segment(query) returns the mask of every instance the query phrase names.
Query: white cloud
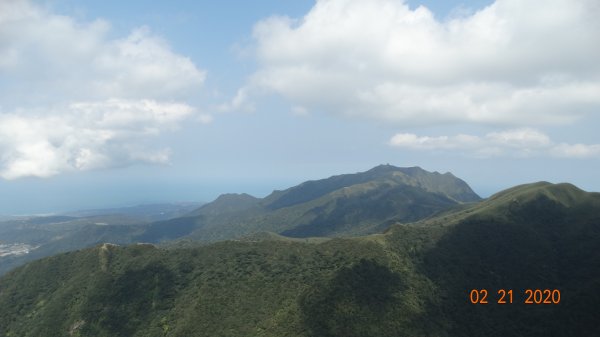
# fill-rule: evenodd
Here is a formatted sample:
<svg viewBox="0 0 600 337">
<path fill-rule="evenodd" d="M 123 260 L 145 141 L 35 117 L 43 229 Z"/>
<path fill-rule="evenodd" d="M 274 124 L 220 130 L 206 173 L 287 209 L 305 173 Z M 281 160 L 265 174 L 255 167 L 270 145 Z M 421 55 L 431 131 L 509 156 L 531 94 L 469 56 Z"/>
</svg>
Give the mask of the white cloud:
<svg viewBox="0 0 600 337">
<path fill-rule="evenodd" d="M 255 110 L 253 103 L 249 101 L 249 92 L 251 88 L 247 87 L 243 87 L 238 90 L 232 100 L 229 102 L 223 103 L 216 108 L 221 111 L 226 112 L 241 110 L 251 112 Z"/>
<path fill-rule="evenodd" d="M 583 144 L 568 144 L 562 143 L 557 145 L 552 148 L 552 153 L 554 156 L 568 158 L 579 158 L 600 157 L 600 144 L 589 145 Z"/>
<path fill-rule="evenodd" d="M 73 100 L 94 100 L 115 97 L 131 99 L 140 99 L 144 98 L 165 99 L 179 98 L 194 91 L 205 81 L 205 72 L 197 68 L 189 58 L 174 53 L 165 40 L 152 34 L 147 27 L 137 28 L 124 38 L 109 39 L 110 25 L 106 21 L 98 20 L 87 23 L 78 22 L 69 17 L 52 14 L 24 0 L 8 0 L 0 2 L 0 32 L 0 55 L 8 55 L 0 59 L 0 72 L 4 78 L 10 80 L 11 85 L 3 90 L 3 104 L 10 102 L 19 105 L 24 101 L 38 103 L 53 103 L 57 99 L 68 97 Z"/>
<path fill-rule="evenodd" d="M 425 150 L 471 148 L 476 147 L 480 141 L 479 137 L 461 134 L 453 137 L 444 136 L 432 137 L 425 136 L 423 137 L 418 137 L 417 135 L 409 133 L 400 133 L 393 136 L 390 142 L 391 145 L 399 147 L 405 147 L 413 149 Z"/>
<path fill-rule="evenodd" d="M 549 146 L 551 142 L 550 138 L 546 135 L 534 129 L 526 128 L 516 129 L 499 132 L 494 132 L 486 134 L 486 138 L 492 143 L 508 147 L 518 147 L 537 148 Z"/>
<path fill-rule="evenodd" d="M 400 0 L 320 0 L 303 18 L 296 20 L 286 17 L 272 17 L 255 24 L 254 35 L 260 67 L 250 80 L 247 88 L 272 91 L 285 97 L 295 106 L 303 106 L 310 110 L 321 110 L 348 115 L 355 115 L 412 125 L 423 125 L 466 122 L 481 124 L 516 125 L 558 124 L 571 122 L 584 115 L 600 109 L 600 65 L 597 61 L 600 49 L 600 5 L 597 0 L 551 0 L 542 2 L 515 0 L 497 0 L 494 4 L 471 14 L 457 14 L 448 20 L 439 21 L 425 6 L 412 10 Z"/>
<path fill-rule="evenodd" d="M 150 163 L 167 163 L 170 151 L 167 147 L 155 149 L 147 145 L 149 140 L 166 131 L 175 129 L 184 120 L 195 114 L 195 109 L 185 101 L 202 86 L 205 79 L 205 71 L 198 69 L 190 59 L 175 53 L 164 39 L 151 33 L 147 27 L 136 28 L 127 36 L 120 38 L 110 38 L 110 25 L 107 21 L 80 22 L 70 17 L 54 14 L 31 2 L 24 0 L 0 0 L 0 105 L 0 176 L 6 179 L 13 179 L 25 176 L 47 177 L 68 171 L 115 167 L 141 162 Z M 201 114 L 195 119 L 202 123 L 210 123 L 211 115 Z"/>
<path fill-rule="evenodd" d="M 439 136 L 435 137 L 425 136 L 420 136 L 410 133 L 399 133 L 390 138 L 390 145 L 395 147 L 421 151 L 447 151 L 459 152 L 465 155 L 484 158 L 505 156 L 516 157 L 546 156 L 568 158 L 583 158 L 600 157 L 600 144 L 570 144 L 553 142 L 547 135 L 537 130 L 529 128 L 521 128 L 495 132 L 491 132 L 482 137 L 478 136 L 461 134 L 454 136 Z"/>
<path fill-rule="evenodd" d="M 110 100 L 103 102 L 74 103 L 58 112 L 38 116 L 13 114 L 0 114 L 0 177 L 7 179 L 14 179 L 27 176 L 47 177 L 69 171 L 98 169 L 132 164 L 138 162 L 162 164 L 168 162 L 169 152 L 167 148 L 155 149 L 144 146 L 144 141 L 168 128 L 172 128 L 193 113 L 193 108 L 185 104 L 163 103 L 147 100 Z"/>
</svg>

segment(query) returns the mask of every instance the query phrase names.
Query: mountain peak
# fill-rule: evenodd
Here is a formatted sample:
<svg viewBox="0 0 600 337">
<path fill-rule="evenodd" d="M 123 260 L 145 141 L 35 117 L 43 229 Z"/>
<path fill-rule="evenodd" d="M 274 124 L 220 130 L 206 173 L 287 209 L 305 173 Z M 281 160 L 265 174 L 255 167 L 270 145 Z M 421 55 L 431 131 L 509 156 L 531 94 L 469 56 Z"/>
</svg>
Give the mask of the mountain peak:
<svg viewBox="0 0 600 337">
<path fill-rule="evenodd" d="M 396 185 L 403 185 L 420 188 L 426 191 L 442 195 L 458 202 L 468 202 L 477 201 L 481 199 L 464 181 L 451 175 L 444 175 L 427 171 L 417 166 L 402 168 L 387 164 L 383 164 L 374 167 L 367 171 L 350 174 L 337 175 L 324 179 L 309 181 L 283 191 L 277 191 L 263 199 L 263 204 L 271 209 L 277 209 L 303 203 L 320 197 L 339 189 L 369 182 L 383 182 Z"/>
<path fill-rule="evenodd" d="M 569 183 L 561 183 L 555 184 L 544 181 L 520 185 L 498 192 L 475 206 L 456 213 L 448 223 L 457 223 L 467 218 L 482 219 L 509 219 L 532 223 L 557 221 L 568 214 L 577 214 L 582 215 L 581 209 L 600 209 L 600 193 L 587 192 Z"/>
<path fill-rule="evenodd" d="M 522 203 L 541 198 L 545 198 L 562 205 L 569 207 L 586 200 L 590 193 L 584 191 L 572 184 L 568 183 L 559 183 L 555 184 L 544 181 L 520 185 L 514 187 L 497 193 L 490 197 L 490 200 L 504 200 L 518 201 Z"/>
<path fill-rule="evenodd" d="M 256 198 L 246 193 L 227 193 L 219 195 L 215 201 L 221 201 L 240 200 L 251 200 L 256 199 Z"/>
<path fill-rule="evenodd" d="M 366 173 L 370 172 L 371 173 L 384 173 L 398 171 L 409 175 L 415 173 L 421 172 L 425 172 L 430 173 L 418 166 L 408 167 L 399 167 L 392 165 L 388 163 L 389 164 L 381 164 L 376 166 L 365 172 Z"/>
</svg>

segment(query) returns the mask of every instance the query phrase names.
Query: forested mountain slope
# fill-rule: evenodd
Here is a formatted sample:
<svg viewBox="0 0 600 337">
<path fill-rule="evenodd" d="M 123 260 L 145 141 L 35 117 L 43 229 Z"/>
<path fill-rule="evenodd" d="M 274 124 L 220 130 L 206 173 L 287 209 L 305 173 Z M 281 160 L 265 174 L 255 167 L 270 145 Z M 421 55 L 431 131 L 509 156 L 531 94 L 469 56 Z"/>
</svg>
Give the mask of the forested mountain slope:
<svg viewBox="0 0 600 337">
<path fill-rule="evenodd" d="M 165 250 L 149 245 L 122 247 L 107 245 L 39 260 L 13 271 L 0 280 L 0 336 L 379 336 L 599 336 L 600 267 L 600 194 L 583 192 L 569 184 L 536 183 L 506 190 L 482 202 L 415 223 L 393 225 L 384 234 L 303 243 L 275 235 L 265 235 L 265 240 L 227 241 L 194 248 Z M 561 294 L 559 304 L 524 304 L 527 289 L 558 290 Z M 472 304 L 468 298 L 472 289 L 488 291 L 488 304 Z M 500 289 L 513 290 L 513 303 L 497 304 Z"/>
</svg>

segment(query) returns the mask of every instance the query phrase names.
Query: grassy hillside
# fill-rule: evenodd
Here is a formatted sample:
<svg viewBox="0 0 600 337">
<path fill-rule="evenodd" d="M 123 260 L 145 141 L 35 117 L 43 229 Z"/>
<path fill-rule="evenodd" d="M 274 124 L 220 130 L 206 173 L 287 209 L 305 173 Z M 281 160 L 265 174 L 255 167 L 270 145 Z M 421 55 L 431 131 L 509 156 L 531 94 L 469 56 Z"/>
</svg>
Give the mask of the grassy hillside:
<svg viewBox="0 0 600 337">
<path fill-rule="evenodd" d="M 478 201 L 480 199 L 465 182 L 455 177 L 451 173 L 441 174 L 428 172 L 418 167 L 400 168 L 388 164 L 377 166 L 367 171 L 354 174 L 343 174 L 324 179 L 306 182 L 283 191 L 276 191 L 263 200 L 263 204 L 271 209 L 287 207 L 313 200 L 340 189 L 375 181 L 387 180 L 396 184 L 412 186 L 426 191 L 443 195 L 455 201 L 464 202 Z"/>
<path fill-rule="evenodd" d="M 386 233 L 357 238 L 318 240 L 291 239 L 267 233 L 242 241 L 226 241 L 206 246 L 167 250 L 148 245 L 121 247 L 106 245 L 36 261 L 10 273 L 0 280 L 0 336 L 493 336 L 599 336 L 600 290 L 600 194 L 582 192 L 573 186 L 539 183 L 507 190 L 479 204 L 415 223 L 393 225 Z M 560 289 L 562 296 L 559 304 L 524 304 L 524 289 Z M 470 304 L 470 289 L 488 289 L 490 304 Z M 514 289 L 514 303 L 502 305 L 495 303 L 498 289 Z"/>
</svg>

